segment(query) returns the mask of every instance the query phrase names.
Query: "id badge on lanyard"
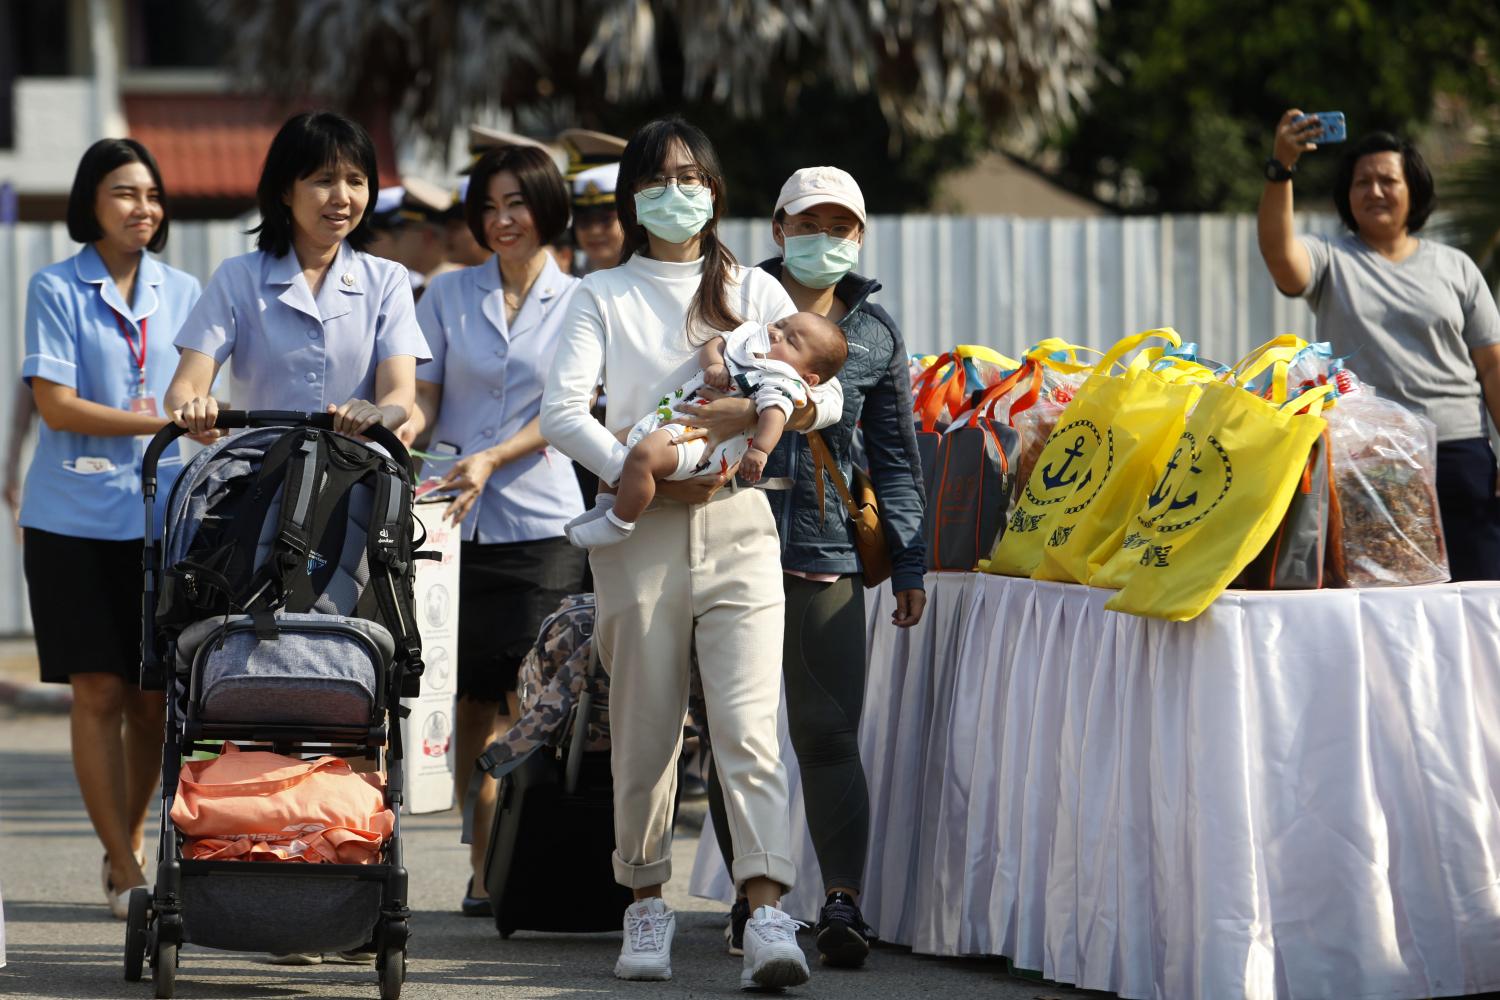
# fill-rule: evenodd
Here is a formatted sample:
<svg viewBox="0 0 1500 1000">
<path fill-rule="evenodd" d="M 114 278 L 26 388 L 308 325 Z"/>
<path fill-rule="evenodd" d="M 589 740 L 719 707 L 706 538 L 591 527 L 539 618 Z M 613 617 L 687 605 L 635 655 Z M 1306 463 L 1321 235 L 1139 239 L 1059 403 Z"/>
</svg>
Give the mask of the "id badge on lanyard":
<svg viewBox="0 0 1500 1000">
<path fill-rule="evenodd" d="M 154 417 L 159 415 L 156 398 L 148 392 L 146 377 L 146 359 L 148 324 L 148 318 L 141 318 L 139 325 L 140 329 L 139 348 L 132 339 L 130 329 L 123 317 L 116 311 L 116 322 L 125 341 L 135 370 L 136 378 L 128 406 L 130 412 Z"/>
</svg>

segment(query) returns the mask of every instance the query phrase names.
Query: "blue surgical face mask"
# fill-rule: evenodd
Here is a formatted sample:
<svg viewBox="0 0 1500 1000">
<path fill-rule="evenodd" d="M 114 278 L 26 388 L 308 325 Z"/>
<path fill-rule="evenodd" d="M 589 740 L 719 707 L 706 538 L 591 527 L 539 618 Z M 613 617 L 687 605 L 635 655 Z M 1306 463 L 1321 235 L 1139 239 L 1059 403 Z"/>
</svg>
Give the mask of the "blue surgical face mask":
<svg viewBox="0 0 1500 1000">
<path fill-rule="evenodd" d="M 860 244 L 853 240 L 838 240 L 827 234 L 820 233 L 812 235 L 784 237 L 784 263 L 793 278 L 804 287 L 822 289 L 833 286 L 852 270 L 858 260 Z"/>
<path fill-rule="evenodd" d="M 653 235 L 669 243 L 683 244 L 701 232 L 713 215 L 713 194 L 705 185 L 694 195 L 687 194 L 676 184 L 669 184 L 659 198 L 648 198 L 643 191 L 634 195 L 637 221 Z"/>
</svg>

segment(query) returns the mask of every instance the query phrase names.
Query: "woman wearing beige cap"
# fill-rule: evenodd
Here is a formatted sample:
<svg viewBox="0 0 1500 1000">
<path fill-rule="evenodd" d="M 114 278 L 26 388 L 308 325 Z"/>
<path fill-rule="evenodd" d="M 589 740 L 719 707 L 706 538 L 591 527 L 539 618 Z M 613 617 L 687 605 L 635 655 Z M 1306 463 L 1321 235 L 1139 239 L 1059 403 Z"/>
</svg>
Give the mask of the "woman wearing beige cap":
<svg viewBox="0 0 1500 1000">
<path fill-rule="evenodd" d="M 765 479 L 786 483 L 786 489 L 766 491 L 780 533 L 786 605 L 783 669 L 790 734 L 799 762 L 807 820 L 827 895 L 817 926 L 816 943 L 825 965 L 855 967 L 864 964 L 870 935 L 858 907 L 869 837 L 869 797 L 858 748 L 858 730 L 864 695 L 866 625 L 860 564 L 844 517 L 820 509 L 812 450 L 801 435 L 786 435 L 766 464 Z M 876 489 L 893 568 L 891 584 L 898 605 L 891 624 L 904 629 L 918 623 L 926 603 L 923 580 L 926 556 L 922 533 L 924 500 L 912 418 L 906 347 L 894 319 L 869 298 L 881 285 L 853 272 L 866 232 L 865 200 L 853 177 L 837 167 L 810 167 L 797 170 L 783 186 L 774 213 L 771 235 L 783 253 L 758 265 L 778 280 L 799 310 L 816 312 L 837 321 L 848 339 L 848 360 L 838 377 L 844 392 L 843 420 L 820 432 L 847 483 L 852 478 L 856 425 L 861 429 L 864 455 Z M 722 795 L 716 773 L 709 784 L 721 854 L 728 845 Z M 739 948 L 748 907 L 741 899 L 734 906 L 728 931 L 731 953 Z"/>
</svg>

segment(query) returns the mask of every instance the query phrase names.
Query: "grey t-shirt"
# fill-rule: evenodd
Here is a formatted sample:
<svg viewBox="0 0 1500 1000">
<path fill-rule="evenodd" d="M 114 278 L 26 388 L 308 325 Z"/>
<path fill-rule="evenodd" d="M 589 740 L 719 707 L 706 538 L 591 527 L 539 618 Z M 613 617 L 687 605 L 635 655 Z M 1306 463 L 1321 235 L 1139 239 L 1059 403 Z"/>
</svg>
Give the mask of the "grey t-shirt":
<svg viewBox="0 0 1500 1000">
<path fill-rule="evenodd" d="M 1484 434 L 1484 403 L 1470 350 L 1500 343 L 1500 311 L 1476 264 L 1460 250 L 1423 238 L 1413 254 L 1399 263 L 1391 262 L 1351 233 L 1335 238 L 1311 235 L 1299 237 L 1311 260 L 1311 278 L 1302 295 L 1315 313 L 1318 339 L 1330 342 L 1335 354 L 1347 357 L 1347 368 L 1385 395 L 1435 421 L 1440 442 L 1479 437 Z"/>
</svg>

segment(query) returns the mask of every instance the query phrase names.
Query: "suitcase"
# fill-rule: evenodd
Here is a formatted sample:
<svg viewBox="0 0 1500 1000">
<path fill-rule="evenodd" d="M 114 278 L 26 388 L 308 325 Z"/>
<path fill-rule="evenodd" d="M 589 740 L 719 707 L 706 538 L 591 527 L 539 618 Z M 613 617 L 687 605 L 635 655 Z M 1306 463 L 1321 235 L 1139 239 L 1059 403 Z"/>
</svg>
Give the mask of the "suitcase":
<svg viewBox="0 0 1500 1000">
<path fill-rule="evenodd" d="M 570 735 L 560 750 L 545 746 L 521 760 L 502 780 L 488 849 L 486 886 L 499 936 L 507 939 L 517 930 L 556 932 L 595 932 L 621 929 L 624 912 L 633 900 L 633 892 L 615 881 L 611 859 L 615 845 L 613 821 L 613 785 L 609 752 L 583 750 L 592 698 L 585 683 Z M 590 651 L 589 671 L 598 670 L 597 653 Z"/>
</svg>

